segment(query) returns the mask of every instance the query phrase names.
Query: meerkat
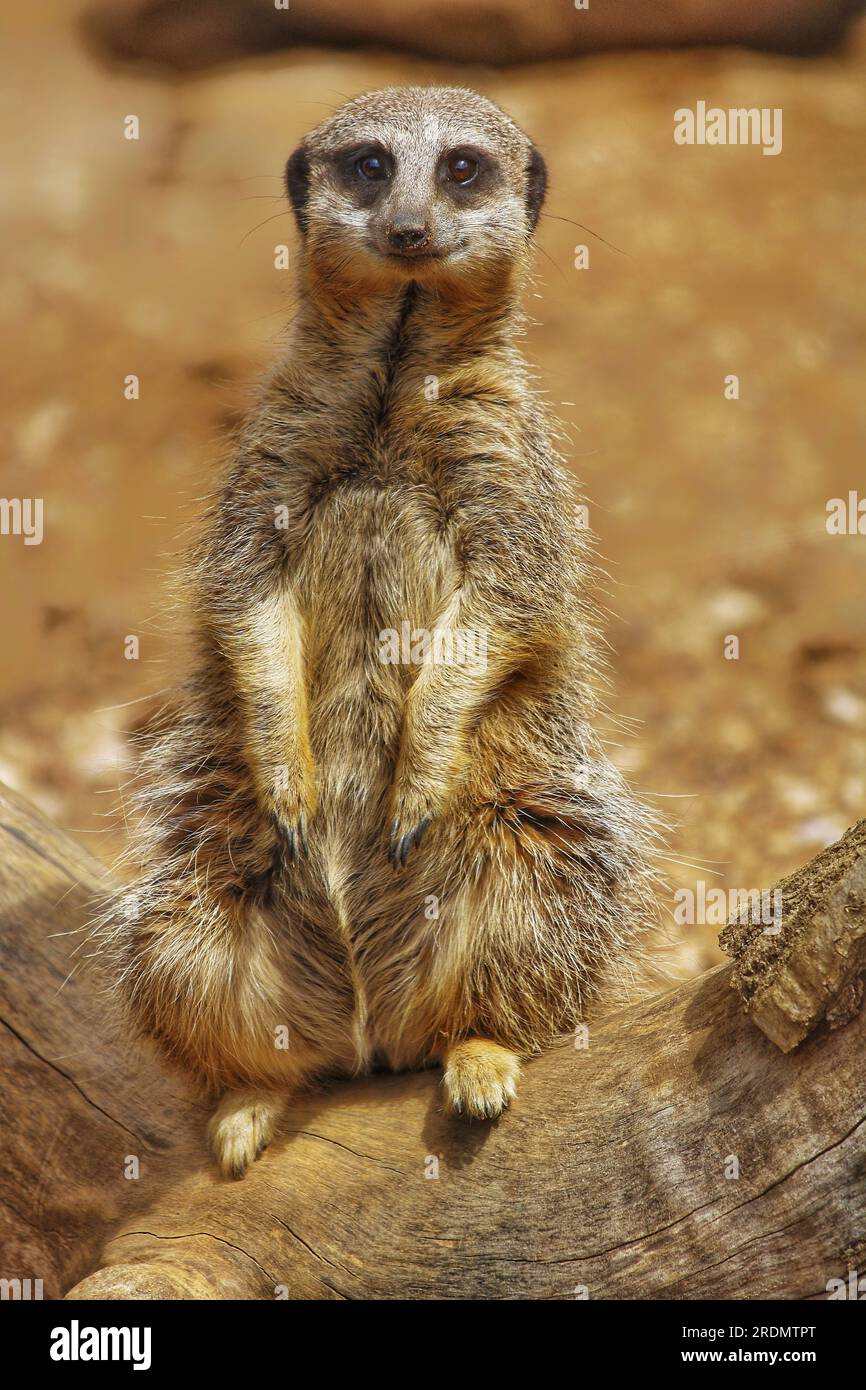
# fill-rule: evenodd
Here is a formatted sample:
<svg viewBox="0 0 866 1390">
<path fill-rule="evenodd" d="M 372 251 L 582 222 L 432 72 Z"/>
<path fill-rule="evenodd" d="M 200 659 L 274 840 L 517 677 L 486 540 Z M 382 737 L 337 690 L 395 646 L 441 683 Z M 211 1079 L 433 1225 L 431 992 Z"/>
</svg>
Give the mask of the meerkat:
<svg viewBox="0 0 866 1390">
<path fill-rule="evenodd" d="M 222 1173 L 240 1177 L 268 1142 L 290 1095 L 329 1076 L 441 1066 L 444 1106 L 470 1117 L 495 1118 L 515 1096 L 522 1063 L 570 1032 L 624 975 L 652 916 L 652 819 L 603 752 L 595 729 L 598 634 L 588 584 L 590 543 L 517 344 L 524 329 L 520 301 L 546 185 L 545 161 L 521 129 L 492 102 L 464 88 L 384 89 L 350 101 L 305 138 L 287 163 L 286 186 L 299 231 L 298 314 L 238 442 L 235 458 L 208 510 L 189 569 L 193 647 L 191 670 L 163 713 L 142 766 L 135 886 L 108 907 L 101 935 L 135 1022 L 162 1054 L 218 1098 L 209 1137 Z"/>
</svg>

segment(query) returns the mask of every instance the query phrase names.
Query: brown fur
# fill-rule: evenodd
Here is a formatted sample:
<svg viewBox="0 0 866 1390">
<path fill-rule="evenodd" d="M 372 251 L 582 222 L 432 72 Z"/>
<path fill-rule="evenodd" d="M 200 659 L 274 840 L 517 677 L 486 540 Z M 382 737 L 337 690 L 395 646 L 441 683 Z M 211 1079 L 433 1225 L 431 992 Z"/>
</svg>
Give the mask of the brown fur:
<svg viewBox="0 0 866 1390">
<path fill-rule="evenodd" d="M 520 294 L 544 183 L 544 165 L 523 133 L 493 105 L 470 91 L 412 89 L 377 93 L 350 102 L 306 140 L 289 165 L 288 186 L 302 232 L 299 313 L 208 516 L 190 575 L 197 659 L 157 733 L 143 768 L 137 881 L 131 895 L 110 905 L 101 931 L 138 1024 L 173 1063 L 224 1096 L 210 1132 L 224 1171 L 240 1173 L 270 1136 L 284 1095 L 327 1074 L 444 1063 L 448 1104 L 476 1115 L 497 1113 L 513 1094 L 520 1061 L 575 1026 L 599 992 L 624 977 L 638 937 L 650 919 L 649 819 L 602 753 L 592 727 L 596 637 L 585 591 L 588 556 L 568 478 L 556 457 L 518 349 Z M 488 665 L 383 663 L 379 633 L 407 622 L 414 628 L 485 631 Z M 345 149 L 376 140 L 395 162 L 388 185 L 368 188 Z M 482 151 L 482 183 L 455 190 L 442 173 L 441 154 L 458 145 Z M 421 225 L 438 260 L 388 254 L 388 237 L 407 222 Z M 279 1027 L 288 1027 L 288 1050 L 274 1044 Z"/>
</svg>

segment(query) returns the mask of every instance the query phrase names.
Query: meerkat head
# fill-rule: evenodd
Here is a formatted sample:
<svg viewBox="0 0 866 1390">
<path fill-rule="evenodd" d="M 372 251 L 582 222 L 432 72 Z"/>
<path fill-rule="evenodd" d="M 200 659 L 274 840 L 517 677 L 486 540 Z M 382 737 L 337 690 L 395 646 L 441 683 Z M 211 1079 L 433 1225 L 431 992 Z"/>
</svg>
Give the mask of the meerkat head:
<svg viewBox="0 0 866 1390">
<path fill-rule="evenodd" d="M 323 271 L 357 281 L 400 278 L 422 280 L 475 276 L 486 268 L 513 261 L 524 251 L 538 221 L 545 192 L 546 170 L 542 157 L 519 127 L 496 105 L 469 89 L 444 88 L 388 88 L 352 99 L 304 139 L 287 164 L 287 190 L 310 259 Z"/>
</svg>

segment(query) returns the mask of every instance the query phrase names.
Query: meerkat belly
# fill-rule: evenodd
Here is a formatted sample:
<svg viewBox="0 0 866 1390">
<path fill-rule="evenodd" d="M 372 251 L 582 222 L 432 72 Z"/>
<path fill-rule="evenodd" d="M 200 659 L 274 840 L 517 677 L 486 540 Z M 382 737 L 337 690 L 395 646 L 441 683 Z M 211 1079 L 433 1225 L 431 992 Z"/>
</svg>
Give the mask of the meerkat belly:
<svg viewBox="0 0 866 1390">
<path fill-rule="evenodd" d="M 405 698 L 422 656 L 423 644 L 416 635 L 432 628 L 453 580 L 455 565 L 451 546 L 442 538 L 435 511 L 407 490 L 342 485 L 320 504 L 297 578 L 305 628 L 305 658 L 312 748 L 324 798 L 364 802 L 383 788 L 398 748 Z"/>
</svg>

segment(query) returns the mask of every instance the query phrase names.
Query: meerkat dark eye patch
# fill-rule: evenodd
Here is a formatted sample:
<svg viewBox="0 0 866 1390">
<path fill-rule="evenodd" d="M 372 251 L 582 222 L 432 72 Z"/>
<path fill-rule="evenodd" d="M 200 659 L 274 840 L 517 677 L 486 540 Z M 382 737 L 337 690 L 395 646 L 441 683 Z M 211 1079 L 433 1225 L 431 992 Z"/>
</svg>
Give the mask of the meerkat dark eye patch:
<svg viewBox="0 0 866 1390">
<path fill-rule="evenodd" d="M 534 231 L 540 216 L 546 193 L 547 183 L 547 170 L 545 162 L 537 147 L 532 146 L 526 168 L 526 203 L 529 220 L 530 231 Z"/>
<path fill-rule="evenodd" d="M 294 212 L 298 227 L 303 235 L 307 230 L 306 209 L 309 193 L 310 166 L 306 149 L 301 145 L 292 155 L 287 163 L 285 176 L 288 196 Z"/>
</svg>

